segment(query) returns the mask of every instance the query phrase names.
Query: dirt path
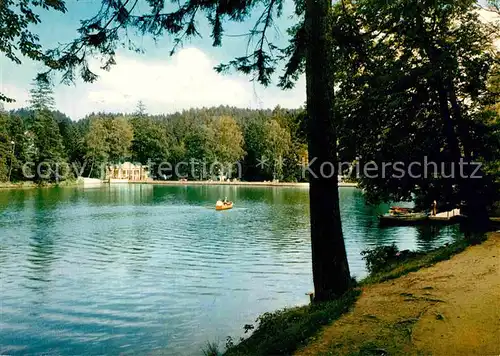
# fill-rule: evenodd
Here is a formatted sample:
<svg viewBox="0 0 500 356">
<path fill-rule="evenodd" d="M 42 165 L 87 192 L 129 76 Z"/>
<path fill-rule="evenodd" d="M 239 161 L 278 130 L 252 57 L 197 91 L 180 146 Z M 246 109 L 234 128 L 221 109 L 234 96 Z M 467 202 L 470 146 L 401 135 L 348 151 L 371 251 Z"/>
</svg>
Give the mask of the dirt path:
<svg viewBox="0 0 500 356">
<path fill-rule="evenodd" d="M 325 328 L 322 335 L 296 354 L 301 355 L 319 355 L 323 354 L 340 355 L 500 355 L 500 233 L 493 233 L 485 243 L 471 247 L 449 260 L 392 281 L 366 287 L 353 310 L 331 325 Z"/>
</svg>

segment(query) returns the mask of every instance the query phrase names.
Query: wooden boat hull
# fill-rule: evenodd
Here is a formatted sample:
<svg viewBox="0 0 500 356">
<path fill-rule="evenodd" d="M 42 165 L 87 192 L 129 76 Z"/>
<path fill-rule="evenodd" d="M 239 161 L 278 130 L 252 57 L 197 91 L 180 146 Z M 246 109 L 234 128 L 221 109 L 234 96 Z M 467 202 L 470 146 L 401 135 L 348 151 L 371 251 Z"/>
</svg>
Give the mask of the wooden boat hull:
<svg viewBox="0 0 500 356">
<path fill-rule="evenodd" d="M 444 217 L 429 216 L 429 221 L 434 224 L 455 224 L 465 220 L 467 216 L 461 215 L 456 215 L 448 218 Z"/>
<path fill-rule="evenodd" d="M 220 205 L 216 205 L 216 209 L 217 211 L 228 210 L 233 208 L 233 203 L 229 203 L 231 204 Z"/>
<path fill-rule="evenodd" d="M 428 216 L 425 214 L 410 214 L 394 215 L 387 214 L 379 216 L 379 221 L 381 225 L 388 226 L 402 226 L 415 225 L 423 223 L 428 220 Z"/>
</svg>

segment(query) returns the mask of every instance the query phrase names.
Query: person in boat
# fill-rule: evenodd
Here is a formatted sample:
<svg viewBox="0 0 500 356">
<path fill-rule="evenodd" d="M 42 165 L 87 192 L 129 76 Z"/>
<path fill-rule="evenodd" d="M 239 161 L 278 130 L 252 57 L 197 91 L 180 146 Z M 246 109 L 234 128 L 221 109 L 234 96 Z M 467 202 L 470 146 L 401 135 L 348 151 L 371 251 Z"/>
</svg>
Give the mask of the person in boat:
<svg viewBox="0 0 500 356">
<path fill-rule="evenodd" d="M 227 197 L 225 197 L 223 201 L 224 205 L 230 204 L 229 203 L 227 199 Z"/>
</svg>

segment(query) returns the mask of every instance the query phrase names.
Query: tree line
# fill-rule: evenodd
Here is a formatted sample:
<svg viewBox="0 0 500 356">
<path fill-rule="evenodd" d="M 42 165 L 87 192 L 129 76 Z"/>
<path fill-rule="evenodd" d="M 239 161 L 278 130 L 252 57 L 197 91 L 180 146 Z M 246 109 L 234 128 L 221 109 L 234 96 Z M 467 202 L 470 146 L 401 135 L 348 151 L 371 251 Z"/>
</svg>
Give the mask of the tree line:
<svg viewBox="0 0 500 356">
<path fill-rule="evenodd" d="M 219 162 L 222 170 L 233 164 L 239 163 L 240 172 L 233 171 L 233 176 L 247 181 L 277 180 L 294 182 L 304 180 L 301 166 L 307 158 L 307 146 L 303 122 L 304 111 L 300 109 L 289 110 L 277 107 L 273 110 L 260 110 L 242 109 L 226 106 L 187 110 L 169 115 L 148 115 L 143 104 L 139 101 L 135 114 L 113 113 L 93 113 L 77 122 L 55 109 L 50 85 L 42 82 L 35 82 L 31 91 L 31 104 L 29 108 L 0 113 L 0 181 L 15 181 L 32 180 L 52 182 L 62 177 L 61 167 L 66 167 L 64 177 L 68 179 L 75 178 L 79 175 L 86 177 L 100 177 L 102 166 L 129 161 L 146 166 L 150 165 L 152 178 L 163 179 L 155 168 L 166 162 L 173 166 L 185 161 L 177 174 L 170 174 L 170 179 L 186 178 L 193 180 L 215 179 L 215 172 L 208 169 L 213 162 Z M 52 170 L 54 174 L 38 174 L 31 170 L 43 162 L 42 173 Z M 60 169 L 57 177 L 55 168 Z M 27 162 L 33 163 L 28 168 Z"/>
</svg>

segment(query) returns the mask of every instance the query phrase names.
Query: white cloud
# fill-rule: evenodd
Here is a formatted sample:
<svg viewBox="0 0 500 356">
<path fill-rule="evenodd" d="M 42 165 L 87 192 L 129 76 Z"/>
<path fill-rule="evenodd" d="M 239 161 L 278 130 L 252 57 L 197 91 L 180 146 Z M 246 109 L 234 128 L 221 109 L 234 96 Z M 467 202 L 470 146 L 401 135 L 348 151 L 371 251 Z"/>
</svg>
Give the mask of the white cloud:
<svg viewBox="0 0 500 356">
<path fill-rule="evenodd" d="M 202 51 L 196 48 L 187 48 L 179 51 L 176 55 L 161 60 L 129 56 L 122 54 L 116 57 L 117 64 L 108 72 L 100 70 L 98 82 L 91 84 L 80 83 L 75 86 L 58 85 L 55 90 L 55 97 L 58 109 L 66 113 L 74 119 L 78 119 L 93 111 L 120 112 L 133 112 L 138 101 L 143 100 L 150 114 L 171 113 L 180 110 L 196 107 L 226 105 L 256 108 L 271 108 L 279 104 L 284 107 L 296 108 L 303 105 L 305 100 L 305 81 L 300 79 L 296 89 L 288 91 L 282 91 L 275 87 L 264 88 L 249 81 L 248 77 L 238 74 L 224 75 L 216 73 L 213 68 L 217 63 Z M 25 106 L 25 102 L 20 100 L 15 104 L 5 105 L 8 108 Z M 21 98 L 27 98 L 27 92 L 12 92 Z"/>
<path fill-rule="evenodd" d="M 9 83 L 4 83 L 0 79 L 0 93 L 1 93 L 10 98 L 15 99 L 15 103 L 4 103 L 6 109 L 25 107 L 25 106 L 29 105 L 28 100 L 29 102 L 29 91 L 26 89 L 21 89 L 16 86 Z"/>
</svg>

